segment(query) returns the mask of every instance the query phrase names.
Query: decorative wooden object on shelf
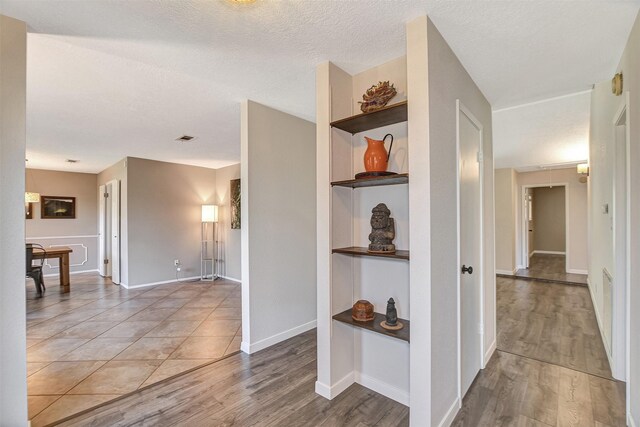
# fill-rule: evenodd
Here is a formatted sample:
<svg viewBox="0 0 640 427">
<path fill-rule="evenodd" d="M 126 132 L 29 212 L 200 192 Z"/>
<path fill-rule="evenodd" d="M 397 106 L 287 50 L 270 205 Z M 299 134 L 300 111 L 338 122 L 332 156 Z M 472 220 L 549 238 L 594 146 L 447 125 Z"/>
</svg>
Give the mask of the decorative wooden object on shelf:
<svg viewBox="0 0 640 427">
<path fill-rule="evenodd" d="M 375 129 L 380 127 L 403 122 L 408 120 L 407 101 L 403 101 L 380 109 L 369 113 L 363 113 L 343 119 L 332 122 L 331 126 L 353 134 L 368 130 Z"/>
<path fill-rule="evenodd" d="M 352 306 L 352 316 L 353 320 L 360 322 L 370 321 L 374 319 L 374 306 L 369 301 L 365 300 L 359 300 Z"/>
<path fill-rule="evenodd" d="M 385 315 L 378 313 L 374 313 L 374 318 L 372 321 L 364 322 L 359 322 L 352 319 L 352 310 L 349 309 L 333 316 L 334 320 L 354 326 L 395 338 L 408 342 L 410 342 L 410 324 L 409 320 L 399 318 L 398 321 L 401 321 L 404 325 L 403 329 L 396 331 L 383 329 L 380 323 L 385 321 Z"/>
<path fill-rule="evenodd" d="M 363 101 L 358 101 L 361 105 L 361 111 L 366 112 L 364 113 L 375 111 L 385 106 L 392 98 L 396 96 L 397 92 L 393 84 L 388 81 L 380 81 L 379 83 L 371 86 L 363 95 Z"/>
<path fill-rule="evenodd" d="M 391 185 L 406 184 L 409 182 L 409 177 L 407 173 L 400 174 L 385 176 L 373 177 L 331 182 L 331 186 L 338 186 L 354 188 Z"/>
<path fill-rule="evenodd" d="M 332 253 L 337 253 L 356 256 L 362 256 L 377 257 L 397 259 L 409 260 L 409 250 L 396 250 L 395 253 L 374 253 L 368 252 L 368 248 L 364 247 L 346 247 L 344 248 L 336 248 L 332 250 Z"/>
</svg>

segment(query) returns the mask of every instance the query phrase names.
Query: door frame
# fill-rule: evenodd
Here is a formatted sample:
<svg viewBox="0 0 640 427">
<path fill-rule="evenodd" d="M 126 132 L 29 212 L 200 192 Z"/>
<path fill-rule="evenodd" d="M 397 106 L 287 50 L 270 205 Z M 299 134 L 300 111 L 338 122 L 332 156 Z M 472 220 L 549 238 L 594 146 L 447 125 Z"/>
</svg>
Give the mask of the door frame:
<svg viewBox="0 0 640 427">
<path fill-rule="evenodd" d="M 630 352 L 630 269 L 631 237 L 630 239 L 631 220 L 630 142 L 631 138 L 629 120 L 629 94 L 627 90 L 624 94 L 624 99 L 612 120 L 614 148 L 613 207 L 613 244 L 615 272 L 613 280 L 612 311 L 612 327 L 610 348 L 611 352 L 609 355 L 613 378 L 627 382 L 627 401 L 630 393 L 629 386 Z M 624 214 L 625 241 L 621 243 L 616 237 L 618 233 L 618 212 L 616 200 L 619 195 L 617 185 L 620 177 L 615 173 L 618 153 L 618 145 L 617 128 L 624 116 L 625 122 L 625 145 L 624 150 L 625 174 L 623 178 L 625 183 L 624 198 L 626 202 Z M 623 270 L 624 294 L 619 292 L 620 274 L 619 270 Z"/>
<path fill-rule="evenodd" d="M 568 182 L 555 182 L 557 183 L 531 184 L 522 185 L 520 190 L 519 199 L 521 213 L 520 222 L 521 235 L 520 236 L 521 247 L 520 247 L 522 263 L 523 268 L 528 268 L 529 266 L 528 239 L 527 212 L 525 196 L 527 189 L 536 188 L 557 187 L 561 186 L 565 188 L 565 272 L 568 273 L 568 268 L 570 256 L 569 244 L 570 240 L 570 219 L 569 190 L 569 186 Z"/>
<path fill-rule="evenodd" d="M 456 279 L 457 307 L 458 314 L 457 319 L 457 342 L 458 402 L 460 406 L 463 398 L 462 393 L 462 345 L 461 326 L 462 322 L 461 301 L 461 277 L 460 270 L 461 263 L 460 200 L 460 113 L 464 114 L 480 132 L 480 138 L 478 150 L 479 176 L 480 224 L 480 254 L 479 265 L 477 270 L 480 284 L 479 312 L 480 316 L 479 322 L 480 346 L 477 357 L 479 358 L 481 370 L 486 367 L 484 350 L 486 343 L 486 337 L 484 328 L 485 316 L 485 300 L 484 259 L 484 251 L 482 245 L 484 241 L 484 209 L 485 205 L 484 194 L 484 159 L 483 155 L 484 135 L 484 126 L 475 116 L 458 98 L 456 104 L 456 223 L 457 245 Z"/>
</svg>

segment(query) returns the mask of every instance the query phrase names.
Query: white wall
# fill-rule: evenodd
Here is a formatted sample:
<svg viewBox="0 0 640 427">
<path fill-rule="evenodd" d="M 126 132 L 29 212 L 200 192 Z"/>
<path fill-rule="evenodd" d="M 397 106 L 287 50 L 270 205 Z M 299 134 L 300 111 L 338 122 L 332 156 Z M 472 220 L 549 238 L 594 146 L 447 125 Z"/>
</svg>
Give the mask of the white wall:
<svg viewBox="0 0 640 427">
<path fill-rule="evenodd" d="M 550 182 L 556 184 L 567 183 L 565 195 L 568 199 L 567 214 L 569 220 L 568 237 L 566 242 L 567 256 L 567 270 L 573 273 L 586 274 L 588 262 L 587 215 L 588 208 L 587 197 L 587 185 L 579 182 L 580 177 L 575 167 L 571 168 L 554 169 L 536 172 L 525 172 L 517 174 L 517 185 L 518 193 L 516 201 L 524 201 L 523 186 L 548 186 Z M 524 263 L 522 251 L 523 207 L 523 203 L 516 202 L 516 211 L 517 262 L 518 268 L 523 268 Z"/>
<path fill-rule="evenodd" d="M 219 207 L 219 215 L 218 232 L 224 246 L 225 256 L 225 263 L 223 275 L 228 278 L 240 281 L 242 279 L 241 270 L 241 229 L 231 229 L 230 216 L 230 180 L 236 179 L 240 179 L 241 169 L 240 164 L 235 164 L 224 168 L 216 169 L 216 193 L 217 203 Z"/>
<path fill-rule="evenodd" d="M 25 270 L 24 243 L 25 231 L 24 209 L 25 171 L 24 165 L 26 138 L 26 23 L 0 15 L 0 234 L 0 422 L 4 426 L 27 426 L 26 343 L 26 321 L 24 276 Z"/>
<path fill-rule="evenodd" d="M 630 230 L 627 235 L 629 242 L 630 286 L 626 289 L 624 301 L 629 312 L 629 329 L 626 333 L 627 340 L 623 339 L 616 353 L 615 325 L 613 342 L 614 364 L 617 353 L 628 351 L 629 370 L 626 374 L 627 386 L 627 400 L 630 406 L 630 425 L 640 425 L 640 329 L 640 312 L 636 309 L 640 304 L 640 287 L 638 278 L 640 273 L 640 171 L 640 161 L 640 108 L 640 26 L 640 19 L 636 16 L 636 20 L 616 71 L 624 74 L 624 91 L 628 92 L 629 102 L 627 118 L 627 124 L 630 128 L 630 148 L 628 161 L 630 177 Z M 590 142 L 590 165 L 591 169 L 590 184 L 590 235 L 592 252 L 590 258 L 590 285 L 598 313 L 603 313 L 602 304 L 602 268 L 607 267 L 614 277 L 614 292 L 624 292 L 615 282 L 616 278 L 611 231 L 610 227 L 615 205 L 612 188 L 614 168 L 614 134 L 613 121 L 616 114 L 625 101 L 627 94 L 617 97 L 611 94 L 609 81 L 596 84 L 592 94 Z M 605 202 L 610 204 L 609 214 L 602 214 L 602 206 Z M 622 310 L 616 310 L 613 315 L 615 320 Z M 625 340 L 628 344 L 628 348 L 624 349 Z"/>
<path fill-rule="evenodd" d="M 495 170 L 495 209 L 496 261 L 496 272 L 503 274 L 514 274 L 516 270 L 516 194 L 516 173 L 514 169 L 506 168 Z"/>
<path fill-rule="evenodd" d="M 68 245 L 73 251 L 70 255 L 70 272 L 98 270 L 98 225 L 97 175 L 89 173 L 79 173 L 59 171 L 28 169 L 26 175 L 26 191 L 39 193 L 43 196 L 70 196 L 76 198 L 76 219 L 41 219 L 41 203 L 33 204 L 33 218 L 26 220 L 26 236 L 28 242 L 39 243 L 46 247 L 53 245 Z M 44 267 L 45 274 L 59 274 L 56 261 L 47 261 Z"/>
<path fill-rule="evenodd" d="M 484 232 L 482 249 L 484 256 L 483 272 L 485 312 L 489 314 L 484 320 L 484 352 L 489 356 L 495 347 L 496 332 L 495 323 L 494 196 L 491 106 L 432 22 L 427 18 L 420 18 L 409 24 L 408 43 L 409 99 L 409 136 L 412 140 L 410 163 L 413 184 L 414 170 L 428 184 L 428 190 L 410 184 L 410 205 L 417 203 L 416 208 L 429 208 L 430 226 L 424 229 L 419 223 L 414 227 L 413 217 L 424 213 L 411 207 L 411 269 L 412 305 L 430 302 L 430 339 L 431 343 L 430 366 L 422 369 L 430 369 L 430 402 L 414 401 L 412 380 L 411 418 L 413 425 L 424 425 L 425 419 L 420 417 L 426 413 L 432 426 L 448 421 L 459 403 L 458 388 L 458 331 L 457 284 L 459 272 L 457 234 L 457 220 L 458 202 L 456 196 L 457 169 L 456 136 L 456 100 L 460 100 L 478 119 L 484 127 L 483 140 L 483 226 Z M 414 273 L 420 273 L 421 266 L 415 266 L 414 248 L 418 248 L 419 256 L 427 255 L 430 268 L 422 272 L 429 274 L 421 285 L 431 290 L 428 297 L 412 291 L 419 284 L 414 282 Z M 412 337 L 412 375 L 419 372 L 419 365 L 424 360 L 415 360 Z M 418 101 L 414 110 L 413 101 L 425 96 L 429 99 L 428 106 Z M 425 144 L 429 151 L 423 151 L 423 146 L 414 151 L 414 146 Z M 426 243 L 433 249 L 428 254 L 423 248 Z M 419 169 L 427 170 L 429 177 L 425 178 Z M 418 40 L 426 35 L 426 46 Z M 419 200 L 424 198 L 430 199 L 426 205 Z M 427 88 L 420 80 L 428 78 Z M 429 134 L 423 135 L 425 123 Z M 423 57 L 426 48 L 427 59 Z M 425 63 L 428 68 L 424 74 Z"/>
<path fill-rule="evenodd" d="M 243 352 L 252 353 L 316 326 L 316 261 L 315 124 L 251 101 L 242 103 L 241 156 L 242 260 Z"/>
</svg>

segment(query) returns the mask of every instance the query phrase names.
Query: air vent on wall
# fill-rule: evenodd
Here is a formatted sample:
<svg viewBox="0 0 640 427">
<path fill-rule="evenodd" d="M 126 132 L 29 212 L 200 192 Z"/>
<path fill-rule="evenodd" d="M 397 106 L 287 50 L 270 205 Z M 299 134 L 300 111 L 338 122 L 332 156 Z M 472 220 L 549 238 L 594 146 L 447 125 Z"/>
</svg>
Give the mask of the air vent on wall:
<svg viewBox="0 0 640 427">
<path fill-rule="evenodd" d="M 187 142 L 195 139 L 195 137 L 194 136 L 184 135 L 182 136 L 177 138 L 175 141 L 180 142 Z"/>
</svg>

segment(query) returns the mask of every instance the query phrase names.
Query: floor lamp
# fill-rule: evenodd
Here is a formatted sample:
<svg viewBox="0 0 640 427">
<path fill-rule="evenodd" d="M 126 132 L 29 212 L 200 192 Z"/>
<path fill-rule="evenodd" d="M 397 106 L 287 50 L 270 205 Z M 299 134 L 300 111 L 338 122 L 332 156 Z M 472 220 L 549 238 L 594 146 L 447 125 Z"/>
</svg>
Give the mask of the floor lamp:
<svg viewBox="0 0 640 427">
<path fill-rule="evenodd" d="M 215 266 L 217 257 L 216 232 L 216 227 L 218 220 L 218 205 L 202 205 L 202 215 L 201 219 L 202 223 L 201 236 L 201 280 L 206 281 L 213 281 L 218 278 Z"/>
</svg>

